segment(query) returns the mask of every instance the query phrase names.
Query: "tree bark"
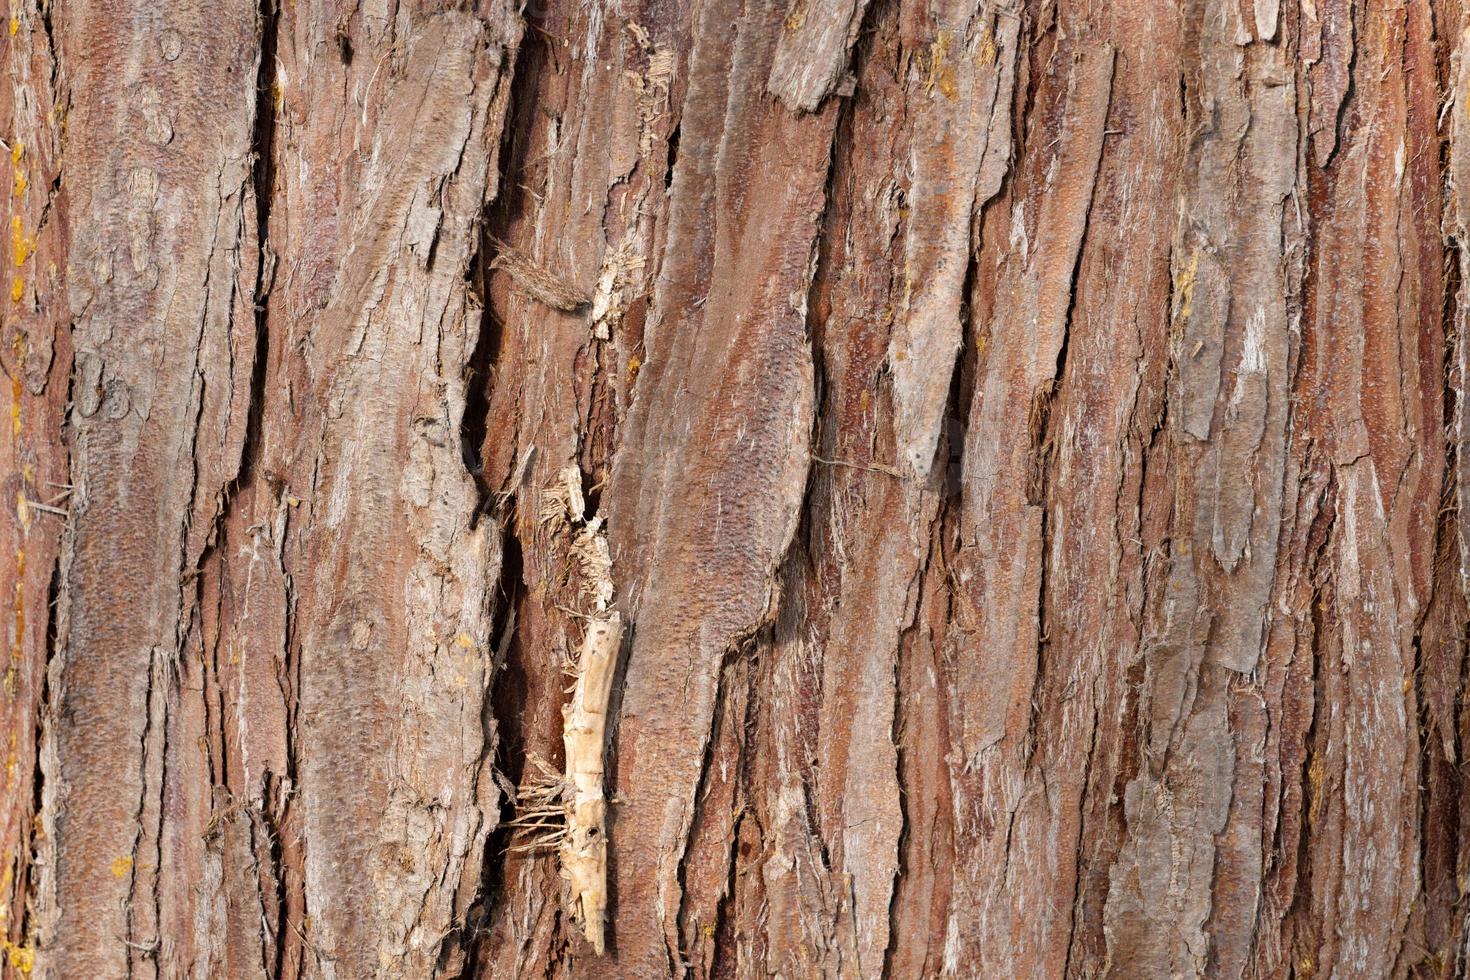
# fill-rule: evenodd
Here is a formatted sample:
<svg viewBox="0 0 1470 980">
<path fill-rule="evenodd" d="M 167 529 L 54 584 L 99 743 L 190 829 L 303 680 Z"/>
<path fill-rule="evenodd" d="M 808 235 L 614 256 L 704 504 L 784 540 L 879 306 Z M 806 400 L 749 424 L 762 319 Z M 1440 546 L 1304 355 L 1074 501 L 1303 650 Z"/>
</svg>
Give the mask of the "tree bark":
<svg viewBox="0 0 1470 980">
<path fill-rule="evenodd" d="M 1470 14 L 1455 0 L 1115 0 L 712 0 L 161 3 L 15 0 L 1 46 L 0 128 L 13 170 L 0 353 L 12 404 L 3 473 L 5 791 L 0 798 L 0 970 L 5 976 L 358 978 L 641 977 L 1462 977 L 1470 970 L 1467 675 L 1470 440 Z"/>
</svg>

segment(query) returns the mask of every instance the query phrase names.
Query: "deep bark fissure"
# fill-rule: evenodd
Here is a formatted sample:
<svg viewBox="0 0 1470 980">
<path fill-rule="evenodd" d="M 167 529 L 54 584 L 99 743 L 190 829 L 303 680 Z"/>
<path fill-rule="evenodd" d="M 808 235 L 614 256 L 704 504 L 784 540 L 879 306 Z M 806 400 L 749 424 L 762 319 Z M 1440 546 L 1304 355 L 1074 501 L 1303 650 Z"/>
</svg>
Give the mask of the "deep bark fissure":
<svg viewBox="0 0 1470 980">
<path fill-rule="evenodd" d="M 260 0 L 261 48 L 259 74 L 256 84 L 255 127 L 253 151 L 255 158 L 252 176 L 258 256 L 256 275 L 256 294 L 253 299 L 256 354 L 251 375 L 246 433 L 242 446 L 239 472 L 221 509 L 221 523 L 236 490 L 254 476 L 261 441 L 270 346 L 270 326 L 267 314 L 267 302 L 274 273 L 274 257 L 271 251 L 270 224 L 275 185 L 276 59 L 280 15 L 276 0 Z"/>
<path fill-rule="evenodd" d="M 524 690 L 515 686 L 518 654 L 514 629 L 517 610 L 526 597 L 521 543 L 516 532 L 515 510 L 521 498 L 512 494 L 497 510 L 503 528 L 500 591 L 495 617 L 496 652 L 486 712 L 491 719 L 513 717 L 516 705 L 523 700 Z M 481 880 L 463 921 L 461 942 L 466 951 L 460 978 L 481 977 L 488 961 L 483 945 L 489 934 L 488 922 L 497 911 L 506 862 L 516 829 L 510 823 L 515 814 L 516 798 L 508 791 L 502 795 L 498 824 L 487 840 Z M 519 743 L 519 730 L 514 726 L 496 724 L 492 766 L 511 789 L 520 785 L 525 761 L 524 747 Z"/>
<path fill-rule="evenodd" d="M 1299 782 L 1303 788 L 1298 817 L 1299 839 L 1297 843 L 1298 868 L 1293 899 L 1287 923 L 1290 927 L 1294 962 L 1307 954 L 1310 947 L 1300 933 L 1301 921 L 1309 917 L 1312 886 L 1311 835 L 1323 798 L 1320 770 L 1324 749 L 1321 743 L 1323 736 L 1319 731 L 1320 714 L 1314 711 L 1303 737 L 1304 750 Z M 1331 545 L 1337 508 L 1337 481 L 1333 469 L 1329 466 L 1315 509 L 1309 540 L 1315 543 L 1304 571 L 1310 590 L 1308 604 L 1311 627 L 1307 652 L 1311 659 L 1311 688 L 1314 693 L 1320 691 L 1322 682 L 1323 656 L 1320 646 L 1326 630 L 1325 610 L 1327 594 L 1332 588 L 1327 552 Z"/>
</svg>

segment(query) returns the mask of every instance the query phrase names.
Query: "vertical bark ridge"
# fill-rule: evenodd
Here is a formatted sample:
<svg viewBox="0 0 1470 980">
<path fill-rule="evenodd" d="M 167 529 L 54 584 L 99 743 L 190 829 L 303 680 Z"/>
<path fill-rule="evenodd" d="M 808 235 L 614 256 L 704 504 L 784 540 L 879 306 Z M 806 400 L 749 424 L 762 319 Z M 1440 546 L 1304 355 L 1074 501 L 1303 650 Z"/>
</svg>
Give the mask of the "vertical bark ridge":
<svg viewBox="0 0 1470 980">
<path fill-rule="evenodd" d="M 57 649 L 50 665 L 46 740 L 39 940 L 48 969 L 59 975 L 157 974 L 192 969 L 195 949 L 183 925 L 196 908 L 190 882 L 204 876 L 198 838 L 209 790 L 202 780 L 170 780 L 198 750 L 188 736 L 198 732 L 199 647 L 192 626 L 192 577 L 240 459 L 254 349 L 255 248 L 250 156 L 260 24 L 254 5 L 231 5 L 209 23 L 138 7 L 85 8 L 68 5 L 54 13 L 59 55 L 69 92 L 64 145 L 70 238 L 64 271 L 75 355 L 67 429 L 72 451 L 70 513 L 61 553 Z M 114 39 L 93 54 L 80 50 L 95 35 Z M 12 289 L 24 296 L 23 266 Z M 16 217 L 18 242 L 30 234 Z"/>
<path fill-rule="evenodd" d="M 310 976 L 421 976 L 458 971 L 464 952 L 458 930 L 479 889 L 486 841 L 498 818 L 500 790 L 490 772 L 495 733 L 483 720 L 491 667 L 489 594 L 500 566 L 498 527 L 477 515 L 480 500 L 460 447 L 465 380 L 479 318 L 467 281 L 492 176 L 520 22 L 509 10 L 489 4 L 476 11 L 402 11 L 387 21 L 363 13 L 329 25 L 303 11 L 283 7 L 278 42 L 278 227 L 272 229 L 278 271 L 266 314 L 273 324 L 261 456 L 254 478 L 255 519 L 244 526 L 259 541 L 233 573 L 248 582 L 260 574 L 269 607 L 286 612 L 283 647 L 296 660 L 287 684 L 293 696 L 289 763 L 279 737 L 243 783 L 256 796 L 289 771 L 301 878 L 300 917 L 289 919 Z M 263 722 L 279 734 L 281 714 L 272 706 Z M 243 632 L 253 626 L 243 611 L 230 627 Z"/>
<path fill-rule="evenodd" d="M 701 9 L 680 120 L 680 161 L 670 189 L 670 225 L 644 336 L 647 355 L 621 434 L 607 505 L 615 568 L 621 568 L 633 629 L 616 738 L 616 789 L 625 798 L 612 825 L 613 841 L 644 841 L 637 852 L 615 851 L 617 961 L 633 976 L 685 970 L 678 920 L 696 788 L 708 754 L 722 664 L 771 620 L 776 569 L 795 531 L 809 462 L 813 379 L 806 306 L 837 107 L 832 104 L 803 117 L 765 100 L 765 83 L 785 11 L 765 3 L 747 7 L 717 2 Z M 758 208 L 749 191 L 764 187 Z"/>
</svg>

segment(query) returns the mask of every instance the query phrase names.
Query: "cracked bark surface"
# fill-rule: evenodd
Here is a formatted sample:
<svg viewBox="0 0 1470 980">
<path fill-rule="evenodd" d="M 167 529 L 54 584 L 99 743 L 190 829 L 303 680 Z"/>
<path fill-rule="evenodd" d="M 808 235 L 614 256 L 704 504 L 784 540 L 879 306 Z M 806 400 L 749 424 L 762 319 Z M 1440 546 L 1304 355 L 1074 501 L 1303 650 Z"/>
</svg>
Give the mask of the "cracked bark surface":
<svg viewBox="0 0 1470 980">
<path fill-rule="evenodd" d="M 15 0 L 1 40 L 0 132 L 12 166 L 0 350 L 12 411 L 0 451 L 3 497 L 5 793 L 0 794 L 0 974 L 67 977 L 1463 977 L 1470 968 L 1466 683 L 1470 536 L 1465 527 L 1470 213 L 1470 16 L 1456 0 L 1117 0 L 706 0 L 174 3 Z M 623 637 L 606 717 L 606 952 L 599 956 L 569 912 L 558 850 L 527 846 L 516 788 L 563 770 L 569 668 L 594 620 L 616 615 Z"/>
</svg>

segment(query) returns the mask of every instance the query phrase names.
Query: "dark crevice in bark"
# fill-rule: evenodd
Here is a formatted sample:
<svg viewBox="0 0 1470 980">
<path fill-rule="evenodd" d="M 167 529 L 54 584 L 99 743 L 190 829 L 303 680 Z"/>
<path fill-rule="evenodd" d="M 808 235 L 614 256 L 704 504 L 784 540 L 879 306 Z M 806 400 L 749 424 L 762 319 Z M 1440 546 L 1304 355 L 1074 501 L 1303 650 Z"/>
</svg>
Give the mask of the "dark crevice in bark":
<svg viewBox="0 0 1470 980">
<path fill-rule="evenodd" d="M 520 785 L 525 754 L 515 725 L 498 726 L 496 719 L 518 718 L 525 703 L 526 685 L 515 628 L 517 610 L 525 599 L 522 546 L 515 530 L 514 497 L 498 510 L 497 517 L 504 529 L 500 578 L 500 598 L 495 623 L 491 689 L 482 712 L 487 743 L 493 742 L 493 770 L 514 786 Z M 447 949 L 457 944 L 464 952 L 460 980 L 488 975 L 490 959 L 485 943 L 506 870 L 506 860 L 514 831 L 509 822 L 515 815 L 515 798 L 503 794 L 495 828 L 488 836 L 477 893 L 458 927 L 458 936 L 444 944 Z"/>
<path fill-rule="evenodd" d="M 1356 96 L 1356 67 L 1359 55 L 1359 48 L 1356 19 L 1357 5 L 1349 2 L 1345 7 L 1349 18 L 1347 43 L 1349 47 L 1349 52 L 1345 77 L 1346 85 L 1337 107 L 1333 124 L 1334 137 L 1331 149 L 1323 160 L 1317 162 L 1318 167 L 1326 170 L 1334 161 L 1342 147 L 1346 136 L 1344 125 L 1348 115 L 1349 108 Z"/>
<path fill-rule="evenodd" d="M 31 871 L 37 851 L 38 832 L 45 792 L 45 769 L 38 758 L 35 765 L 28 823 L 24 833 L 26 844 L 25 851 L 15 857 L 15 886 L 9 893 L 13 908 L 19 906 L 13 918 L 14 927 L 9 933 L 12 942 L 21 942 L 33 933 L 32 915 L 36 898 L 32 890 L 36 883 L 31 880 Z M 39 673 L 40 690 L 35 700 L 36 708 L 33 733 L 35 751 L 39 754 L 41 746 L 45 745 L 45 728 L 51 713 L 50 666 L 57 654 L 60 639 L 58 613 L 61 591 L 61 565 L 59 555 L 52 565 L 46 599 L 45 661 Z"/>
<path fill-rule="evenodd" d="M 143 961 L 157 958 L 163 932 L 164 912 L 164 864 L 163 860 L 165 836 L 168 832 L 169 818 L 167 792 L 171 775 L 169 771 L 171 712 L 176 697 L 185 694 L 182 683 L 182 667 L 177 659 L 171 659 L 160 666 L 162 686 L 161 713 L 158 737 L 160 741 L 158 779 L 155 793 L 158 812 L 158 832 L 150 842 L 153 867 L 148 875 L 151 887 L 153 935 L 146 937 L 133 949 Z"/>
<path fill-rule="evenodd" d="M 269 227 L 274 185 L 274 141 L 276 126 L 274 83 L 279 14 L 274 0 L 262 0 L 260 9 L 261 31 L 261 53 L 256 90 L 253 184 L 256 209 L 256 235 L 258 259 L 254 305 L 255 321 L 255 358 L 253 363 L 246 430 L 238 474 L 233 486 L 244 486 L 253 475 L 261 442 L 269 345 L 269 327 L 266 302 L 270 289 L 274 261 L 269 249 Z M 226 512 L 222 507 L 221 520 Z"/>
<path fill-rule="evenodd" d="M 665 191 L 671 190 L 675 169 L 678 159 L 678 155 L 681 132 L 681 126 L 676 124 L 671 132 L 667 142 L 667 155 L 666 168 L 664 176 Z"/>
<path fill-rule="evenodd" d="M 488 271 L 492 257 L 483 253 L 490 243 L 482 236 L 481 254 L 470 262 L 473 270 L 472 293 L 478 294 L 483 305 L 475 345 L 464 368 L 465 390 L 465 404 L 460 426 L 461 449 L 464 466 L 475 482 L 478 493 L 477 505 L 471 523 L 473 528 L 490 508 L 494 491 L 488 485 L 484 471 L 481 450 L 487 436 L 491 383 L 494 366 L 499 358 L 504 328 L 491 310 L 488 295 Z"/>
<path fill-rule="evenodd" d="M 735 816 L 731 821 L 727 862 L 727 877 L 724 891 L 716 906 L 716 918 L 712 925 L 713 939 L 707 974 L 711 978 L 736 976 L 738 957 L 734 955 L 737 923 L 737 894 L 741 886 L 741 859 L 749 856 L 747 851 L 741 849 L 742 827 L 747 817 L 759 822 L 749 802 L 751 789 L 756 783 L 755 766 L 759 759 L 760 670 L 754 664 L 745 677 L 746 692 L 742 718 L 742 728 L 739 738 L 738 775 L 734 777 L 733 803 Z"/>
<path fill-rule="evenodd" d="M 729 845 L 728 876 L 724 893 L 716 907 L 716 918 L 711 928 L 713 935 L 708 973 L 711 978 L 736 977 L 738 958 L 733 954 L 736 944 L 734 901 L 739 884 L 738 872 L 741 829 L 746 816 L 742 811 L 733 821 Z"/>
<path fill-rule="evenodd" d="M 903 735 L 911 721 L 920 726 L 933 721 L 921 716 L 910 719 L 901 665 L 908 639 L 921 630 L 926 601 L 923 594 L 928 571 L 934 564 L 944 562 L 942 529 L 949 525 L 948 515 L 955 498 L 947 496 L 939 504 L 929 535 L 930 545 L 923 564 L 919 567 L 913 588 L 919 592 L 913 602 L 915 620 L 901 633 L 895 659 L 895 706 L 893 728 L 896 762 L 896 780 L 899 788 L 898 805 L 901 822 L 897 843 L 894 883 L 888 911 L 888 941 L 885 948 L 881 977 L 895 977 L 894 963 L 902 935 L 900 923 L 904 885 L 910 878 L 909 846 L 915 830 L 906 791 L 913 763 L 904 748 Z M 944 622 L 949 620 L 951 609 L 945 608 Z M 948 440 L 942 436 L 941 445 Z"/>
<path fill-rule="evenodd" d="M 274 145 L 277 122 L 275 79 L 279 33 L 280 11 L 276 0 L 260 0 L 260 61 L 257 78 L 254 147 L 255 153 L 254 186 L 257 202 L 257 233 L 261 256 L 261 276 L 257 284 L 265 288 L 269 279 L 264 274 L 274 178 Z"/>
<path fill-rule="evenodd" d="M 961 326 L 961 342 L 952 368 L 943 422 L 944 436 L 940 441 L 939 450 L 948 453 L 942 476 L 941 492 L 946 499 L 963 497 L 964 485 L 965 450 L 977 375 L 979 370 L 979 326 L 975 323 L 972 299 L 979 275 L 979 265 L 985 220 L 1003 193 L 995 196 L 983 206 L 979 216 L 972 220 L 969 256 L 960 295 L 959 321 Z M 943 523 L 943 511 L 935 520 Z"/>
<path fill-rule="evenodd" d="M 525 555 L 519 534 L 517 511 L 522 502 L 516 485 L 493 486 L 482 454 L 490 435 L 492 396 L 504 348 L 506 325 L 493 308 L 491 289 L 492 264 L 515 221 L 526 209 L 529 190 L 523 186 L 535 117 L 543 67 L 556 64 L 555 37 L 541 26 L 549 8 L 532 6 L 524 11 L 526 27 L 510 74 L 510 88 L 500 140 L 496 197 L 487 205 L 471 286 L 483 305 L 475 346 L 465 367 L 466 403 L 460 433 L 466 467 L 476 482 L 479 495 L 474 521 L 493 513 L 499 525 L 502 542 L 498 600 L 492 626 L 494 653 L 489 693 L 483 711 L 487 745 L 493 743 L 493 771 L 506 789 L 520 784 L 526 759 L 523 735 L 516 721 L 525 715 L 530 665 L 525 661 L 517 626 L 518 613 L 528 599 L 525 581 Z M 502 901 L 516 800 L 508 793 L 503 796 L 495 828 L 488 836 L 478 889 L 458 927 L 459 936 L 445 947 L 457 945 L 464 951 L 460 978 L 484 977 L 492 967 L 493 951 L 487 947 L 498 904 Z M 516 459 L 525 459 L 535 446 L 517 447 Z M 518 465 L 507 476 L 512 481 L 523 475 Z"/>
<path fill-rule="evenodd" d="M 1101 726 L 1098 721 L 1096 681 L 1092 691 L 1092 722 L 1088 750 L 1083 762 L 1079 784 L 1083 790 L 1078 795 L 1078 832 L 1074 856 L 1075 866 L 1069 927 L 1066 939 L 1066 951 L 1061 977 L 1066 978 L 1072 976 L 1072 963 L 1081 941 L 1079 934 L 1083 927 L 1083 917 L 1085 913 L 1085 888 L 1088 883 L 1086 871 L 1088 863 L 1084 849 L 1089 840 L 1103 838 L 1101 833 L 1089 838 L 1088 816 L 1089 802 L 1088 791 L 1101 735 Z"/>
<path fill-rule="evenodd" d="M 1441 363 L 1441 417 L 1445 465 L 1436 523 L 1432 572 L 1428 581 L 1429 594 L 1416 620 L 1413 641 L 1416 712 L 1419 735 L 1419 848 L 1421 933 L 1448 925 L 1459 903 L 1458 843 L 1461 839 L 1462 749 L 1454 717 L 1455 707 L 1463 703 L 1466 679 L 1466 616 L 1461 580 L 1459 490 L 1460 449 L 1456 435 L 1456 418 L 1461 409 L 1459 391 L 1463 381 L 1457 369 L 1463 340 L 1457 326 L 1458 302 L 1462 286 L 1458 251 L 1462 244 L 1449 239 L 1446 244 L 1441 280 L 1440 325 L 1443 348 Z M 1411 951 L 1411 934 L 1404 935 L 1397 968 L 1404 976 L 1420 969 L 1429 949 L 1449 947 L 1456 956 L 1462 947 L 1444 935 L 1421 935 Z M 1441 90 L 1451 85 L 1444 51 L 1439 51 L 1436 64 Z M 1450 172 L 1451 163 L 1448 140 L 1439 146 L 1440 172 Z M 1448 680 L 1446 665 L 1455 664 L 1453 692 L 1430 689 Z M 1447 975 L 1462 975 L 1455 962 Z"/>
<path fill-rule="evenodd" d="M 689 976 L 691 965 L 685 947 L 685 928 L 688 923 L 687 892 L 686 878 L 690 844 L 696 836 L 705 811 L 699 802 L 705 796 L 719 745 L 718 735 L 729 720 L 727 712 L 732 670 L 738 657 L 753 656 L 756 649 L 770 649 L 773 630 L 768 626 L 746 641 L 727 650 L 717 673 L 713 713 L 692 801 L 692 811 L 675 871 L 680 900 L 671 917 L 680 948 L 667 950 L 671 960 L 670 976 Z M 727 853 L 732 864 L 735 853 L 733 844 Z M 615 876 L 609 868 L 609 881 L 616 881 Z M 608 948 L 615 950 L 615 944 Z"/>
<path fill-rule="evenodd" d="M 617 720 L 621 719 L 626 676 L 631 657 L 637 625 L 635 620 L 626 626 L 616 662 L 607 711 L 609 721 L 606 736 L 604 762 L 604 783 L 609 795 L 609 805 L 606 812 L 605 833 L 608 844 L 606 869 L 607 905 L 607 923 L 606 942 L 609 955 L 616 955 L 618 937 L 613 925 L 618 905 L 617 870 L 619 840 L 617 830 L 620 800 L 614 788 L 620 786 L 618 743 L 616 727 Z"/>
<path fill-rule="evenodd" d="M 1320 714 L 1315 710 L 1302 738 L 1303 752 L 1300 778 L 1302 811 L 1298 818 L 1297 869 L 1291 906 L 1284 919 L 1282 933 L 1283 942 L 1294 946 L 1298 954 L 1291 959 L 1299 962 L 1303 955 L 1315 955 L 1318 937 L 1301 935 L 1303 928 L 1317 931 L 1312 919 L 1311 900 L 1312 869 L 1311 841 L 1315 819 L 1314 810 L 1328 800 L 1324 784 L 1314 784 L 1314 768 L 1326 765 L 1321 760 L 1329 734 L 1319 730 Z M 1305 577 L 1311 584 L 1309 611 L 1311 622 L 1309 652 L 1312 660 L 1310 689 L 1314 706 L 1322 697 L 1323 658 L 1323 636 L 1327 627 L 1326 612 L 1333 600 L 1331 570 L 1327 554 L 1334 534 L 1336 518 L 1336 476 L 1330 465 L 1309 533 Z M 1311 464 L 1310 458 L 1303 466 L 1304 472 Z"/>
<path fill-rule="evenodd" d="M 539 59 L 555 59 L 532 8 L 526 11 L 526 28 L 511 71 L 510 86 L 497 158 L 496 197 L 487 204 L 476 256 L 471 258 L 471 292 L 482 304 L 475 346 L 464 368 L 466 403 L 459 430 L 465 467 L 476 482 L 480 497 L 473 521 L 474 525 L 493 507 L 496 493 L 512 494 L 516 487 L 491 487 L 482 454 L 489 432 L 491 397 L 503 349 L 505 325 L 493 310 L 490 289 L 492 265 L 508 235 L 506 231 L 523 204 L 522 176 L 536 101 Z"/>
<path fill-rule="evenodd" d="M 260 0 L 260 58 L 256 88 L 253 183 L 258 257 L 255 304 L 255 358 L 252 367 L 247 424 L 235 486 L 244 486 L 253 478 L 261 449 L 270 348 L 268 298 L 273 283 L 275 258 L 271 248 L 270 228 L 275 184 L 275 141 L 278 124 L 275 79 L 281 12 L 276 0 Z M 262 920 L 262 957 L 273 952 L 272 977 L 290 976 L 287 960 L 293 903 L 281 827 L 277 825 L 290 803 L 281 799 L 276 776 L 269 785 L 262 787 L 263 803 L 253 814 L 251 838 L 263 827 L 268 839 L 266 849 L 275 908 L 274 921 Z M 284 729 L 287 776 L 294 783 L 299 766 L 295 699 L 286 691 L 288 718 Z M 287 609 L 285 647 L 279 652 L 289 674 L 293 660 L 299 671 L 299 658 L 293 658 L 295 618 Z M 220 772 L 221 785 L 228 787 L 227 772 Z M 299 690 L 299 677 L 294 677 L 292 690 Z M 285 584 L 290 603 L 290 582 L 287 574 Z M 222 766 L 228 757 L 227 749 L 222 755 Z M 227 514 L 222 507 L 221 523 Z"/>
<path fill-rule="evenodd" d="M 279 13 L 274 0 L 261 0 L 258 15 L 260 57 L 257 72 L 252 141 L 253 165 L 248 179 L 255 206 L 255 231 L 257 255 L 252 303 L 253 357 L 246 399 L 246 426 L 234 477 L 219 492 L 218 503 L 209 532 L 197 557 L 191 560 L 187 550 L 181 555 L 181 582 L 194 585 L 193 603 L 181 588 L 182 617 L 180 621 L 178 644 L 181 651 L 192 610 L 197 611 L 201 570 L 211 561 L 222 544 L 221 533 L 239 491 L 253 474 L 262 431 L 268 355 L 267 297 L 274 263 L 268 248 L 268 233 L 274 177 L 273 149 L 276 118 L 273 86 Z M 199 423 L 205 409 L 202 396 L 194 422 L 189 457 L 195 497 L 201 492 L 200 477 L 206 454 L 199 453 Z M 228 330 L 233 331 L 236 326 L 232 315 Z M 186 532 L 183 545 L 187 549 L 188 536 Z M 205 327 L 201 325 L 201 343 Z"/>
<path fill-rule="evenodd" d="M 52 17 L 53 4 L 47 0 L 39 0 L 36 4 L 47 45 L 51 71 L 48 79 L 53 107 L 63 107 L 63 117 L 65 112 L 70 109 L 70 91 L 61 84 L 61 66 Z M 61 127 L 61 141 L 64 145 L 66 129 Z M 60 170 L 58 169 L 56 183 L 60 182 Z"/>
</svg>

